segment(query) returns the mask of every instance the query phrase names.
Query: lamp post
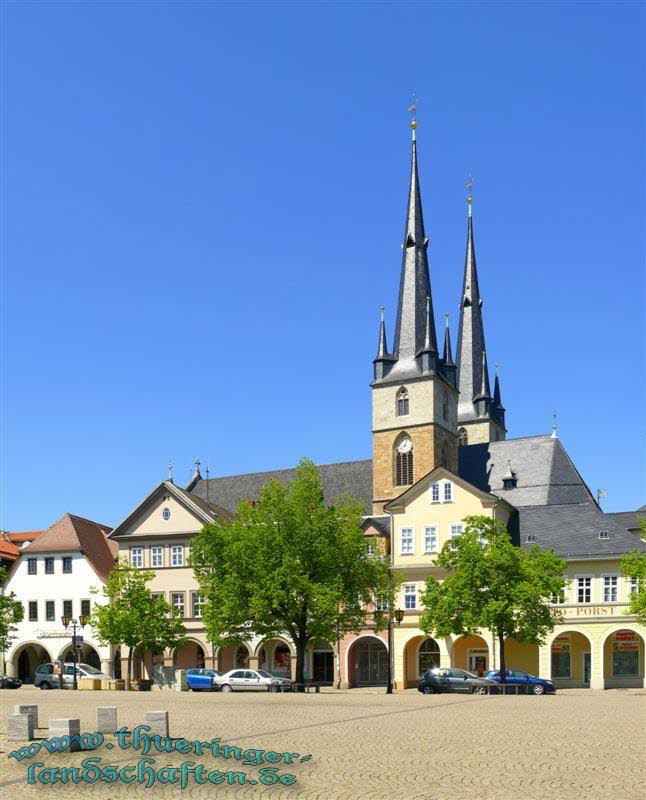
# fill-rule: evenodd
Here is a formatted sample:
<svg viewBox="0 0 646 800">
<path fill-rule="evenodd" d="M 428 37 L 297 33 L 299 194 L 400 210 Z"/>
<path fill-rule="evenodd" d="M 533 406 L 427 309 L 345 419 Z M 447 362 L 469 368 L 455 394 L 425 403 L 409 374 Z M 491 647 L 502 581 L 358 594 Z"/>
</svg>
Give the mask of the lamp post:
<svg viewBox="0 0 646 800">
<path fill-rule="evenodd" d="M 85 615 L 80 615 L 78 621 L 75 619 L 71 619 L 69 616 L 63 615 L 62 620 L 62 624 L 66 630 L 71 624 L 72 628 L 72 644 L 73 666 L 73 689 L 78 690 L 77 675 L 77 671 L 76 667 L 77 663 L 77 626 L 80 630 L 86 624 L 87 618 Z"/>
<path fill-rule="evenodd" d="M 393 651 L 394 647 L 393 640 L 394 629 L 393 622 L 393 617 L 398 626 L 403 619 L 404 613 L 402 609 L 396 609 L 393 613 L 392 605 L 389 605 L 389 612 L 388 637 L 388 653 L 387 694 L 393 694 Z"/>
</svg>

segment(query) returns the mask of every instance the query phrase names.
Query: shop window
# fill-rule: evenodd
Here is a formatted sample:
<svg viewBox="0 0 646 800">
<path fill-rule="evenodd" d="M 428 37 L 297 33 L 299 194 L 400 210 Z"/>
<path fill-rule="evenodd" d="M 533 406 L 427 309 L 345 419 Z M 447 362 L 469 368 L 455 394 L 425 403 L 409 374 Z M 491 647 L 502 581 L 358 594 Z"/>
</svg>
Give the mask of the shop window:
<svg viewBox="0 0 646 800">
<path fill-rule="evenodd" d="M 569 652 L 552 652 L 552 678 L 571 678 L 571 660 Z"/>
</svg>

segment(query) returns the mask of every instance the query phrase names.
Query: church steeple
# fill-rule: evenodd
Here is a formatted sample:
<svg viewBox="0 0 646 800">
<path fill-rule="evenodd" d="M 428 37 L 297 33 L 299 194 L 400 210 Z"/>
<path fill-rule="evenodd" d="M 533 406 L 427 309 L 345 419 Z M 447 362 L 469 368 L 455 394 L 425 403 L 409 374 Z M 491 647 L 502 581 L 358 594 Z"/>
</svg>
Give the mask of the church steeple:
<svg viewBox="0 0 646 800">
<path fill-rule="evenodd" d="M 494 432 L 490 426 L 476 437 L 478 441 L 488 441 L 492 438 L 499 439 L 504 431 L 504 423 L 500 422 L 492 401 L 487 366 L 482 307 L 483 303 L 480 293 L 476 261 L 474 238 L 472 204 L 472 183 L 470 179 L 467 185 L 469 191 L 467 199 L 468 214 L 467 223 L 467 237 L 464 274 L 461 300 L 457 352 L 457 366 L 459 395 L 458 406 L 458 425 L 462 426 L 485 419 L 490 421 L 503 430 Z"/>
</svg>

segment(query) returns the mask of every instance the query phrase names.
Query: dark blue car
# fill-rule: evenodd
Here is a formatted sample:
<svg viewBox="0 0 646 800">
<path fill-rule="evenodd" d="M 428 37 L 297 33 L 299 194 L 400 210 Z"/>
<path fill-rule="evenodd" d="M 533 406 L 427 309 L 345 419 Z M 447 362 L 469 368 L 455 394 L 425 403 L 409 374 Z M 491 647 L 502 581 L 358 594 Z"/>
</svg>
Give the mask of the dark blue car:
<svg viewBox="0 0 646 800">
<path fill-rule="evenodd" d="M 201 668 L 191 668 L 186 671 L 186 675 L 188 687 L 193 691 L 218 691 L 220 688 L 216 681 L 219 674 L 216 670 Z"/>
<path fill-rule="evenodd" d="M 541 695 L 547 693 L 554 693 L 557 689 L 552 681 L 539 678 L 524 671 L 511 669 L 505 671 L 506 681 L 507 685 L 524 686 L 526 692 L 536 695 Z M 485 674 L 488 679 L 501 683 L 500 670 L 491 670 Z"/>
</svg>

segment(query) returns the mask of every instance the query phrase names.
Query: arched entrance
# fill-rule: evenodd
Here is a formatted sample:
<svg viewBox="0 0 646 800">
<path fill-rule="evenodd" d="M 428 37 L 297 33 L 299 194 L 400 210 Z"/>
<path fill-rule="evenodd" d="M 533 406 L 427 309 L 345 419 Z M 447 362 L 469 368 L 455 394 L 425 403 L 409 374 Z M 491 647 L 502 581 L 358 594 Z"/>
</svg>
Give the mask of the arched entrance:
<svg viewBox="0 0 646 800">
<path fill-rule="evenodd" d="M 115 679 L 122 679 L 121 662 L 121 651 L 119 647 L 115 653 L 113 660 L 113 674 Z"/>
<path fill-rule="evenodd" d="M 185 645 L 180 648 L 176 648 L 173 653 L 173 666 L 178 669 L 203 668 L 205 661 L 205 651 L 199 642 L 189 640 Z"/>
<path fill-rule="evenodd" d="M 370 636 L 366 636 L 358 639 L 354 642 L 348 655 L 348 667 L 350 686 L 385 686 L 387 682 L 388 668 L 388 651 L 384 642 L 380 639 Z"/>
<path fill-rule="evenodd" d="M 274 650 L 272 668 L 270 671 L 277 676 L 289 678 L 291 677 L 291 652 L 289 647 L 283 643 L 279 643 Z"/>
<path fill-rule="evenodd" d="M 505 639 L 505 660 L 507 669 L 514 669 L 524 671 L 538 677 L 539 667 L 539 645 L 523 642 L 519 642 L 513 639 Z"/>
<path fill-rule="evenodd" d="M 267 655 L 265 647 L 264 646 L 259 649 L 258 655 L 258 669 L 268 670 Z"/>
<path fill-rule="evenodd" d="M 621 629 L 608 635 L 603 646 L 603 672 L 605 688 L 638 687 L 643 687 L 645 671 L 644 639 L 638 632 L 628 629 Z"/>
<path fill-rule="evenodd" d="M 238 668 L 244 668 L 249 666 L 249 659 L 250 653 L 248 647 L 243 643 L 240 644 L 221 648 L 218 654 L 218 670 L 223 673 Z"/>
<path fill-rule="evenodd" d="M 24 683 L 33 683 L 36 668 L 41 664 L 52 662 L 53 660 L 46 648 L 39 644 L 30 642 L 24 644 L 16 650 L 12 658 L 13 670 L 14 674 Z"/>
<path fill-rule="evenodd" d="M 98 653 L 93 646 L 85 642 L 77 651 L 76 659 L 77 663 L 83 663 L 101 670 L 101 661 Z M 74 659 L 74 652 L 71 643 L 63 648 L 58 658 L 66 663 L 73 663 Z"/>
<path fill-rule="evenodd" d="M 582 687 L 589 686 L 592 669 L 592 647 L 589 639 L 583 634 L 577 631 L 565 631 L 557 634 L 552 641 L 550 653 L 551 665 L 551 677 L 557 687 Z"/>
<path fill-rule="evenodd" d="M 311 663 L 310 672 L 311 678 L 315 683 L 327 685 L 332 685 L 335 679 L 334 670 L 334 651 L 332 645 L 325 641 L 321 640 L 316 640 L 309 647 L 310 657 L 307 661 Z"/>
<path fill-rule="evenodd" d="M 490 657 L 488 646 L 486 642 L 481 636 L 474 635 L 460 637 L 453 643 L 452 658 L 452 666 L 478 674 L 483 674 L 489 669 Z"/>
<path fill-rule="evenodd" d="M 416 686 L 421 675 L 429 668 L 440 665 L 440 651 L 438 642 L 432 638 L 420 635 L 409 640 L 406 644 L 404 650 L 404 688 L 410 688 Z"/>
</svg>

